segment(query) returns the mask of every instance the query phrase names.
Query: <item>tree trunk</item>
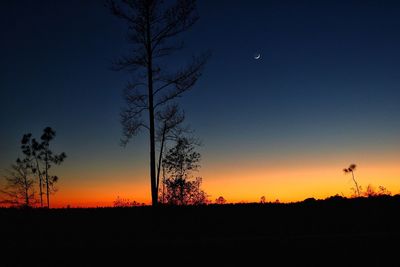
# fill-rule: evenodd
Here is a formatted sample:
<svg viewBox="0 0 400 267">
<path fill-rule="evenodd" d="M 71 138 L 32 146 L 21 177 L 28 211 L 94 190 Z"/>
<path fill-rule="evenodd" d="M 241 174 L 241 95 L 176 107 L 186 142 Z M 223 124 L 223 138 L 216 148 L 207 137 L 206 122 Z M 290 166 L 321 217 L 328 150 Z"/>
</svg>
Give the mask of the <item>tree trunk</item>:
<svg viewBox="0 0 400 267">
<path fill-rule="evenodd" d="M 158 195 L 159 190 L 160 172 L 162 164 L 162 158 L 164 146 L 166 130 L 166 125 L 164 125 L 162 137 L 160 150 L 158 163 L 157 176 L 157 193 Z"/>
<path fill-rule="evenodd" d="M 43 206 L 43 187 L 42 189 L 43 185 L 42 182 L 42 178 L 43 177 L 39 176 L 39 180 L 40 192 L 39 191 L 40 195 L 40 202 L 42 208 Z"/>
<path fill-rule="evenodd" d="M 359 198 L 360 196 L 360 194 L 358 185 L 355 179 L 353 171 L 350 173 L 352 173 L 352 177 L 354 182 L 355 183 L 358 196 Z"/>
<path fill-rule="evenodd" d="M 147 66 L 148 88 L 148 96 L 149 104 L 148 102 L 149 114 L 149 119 L 150 141 L 150 175 L 151 183 L 152 205 L 157 207 L 158 202 L 158 198 L 156 180 L 155 150 L 155 136 L 154 113 L 153 92 L 152 57 L 151 37 L 150 24 L 150 14 L 149 5 L 147 5 L 146 14 L 146 39 L 147 61 L 148 59 Z"/>
<path fill-rule="evenodd" d="M 28 207 L 29 207 L 29 190 L 27 178 L 25 175 L 24 179 L 25 195 L 25 206 Z"/>
<path fill-rule="evenodd" d="M 48 170 L 48 151 L 46 150 L 45 165 L 45 172 L 46 184 L 46 188 L 47 204 L 47 208 L 50 208 L 49 195 L 49 187 Z M 49 148 L 45 148 L 47 149 Z"/>
<path fill-rule="evenodd" d="M 165 201 L 165 170 L 163 166 L 163 182 L 162 197 L 162 202 L 164 205 Z"/>
<path fill-rule="evenodd" d="M 35 157 L 36 164 L 36 168 L 38 172 L 39 180 L 39 188 L 40 200 L 40 204 L 42 208 L 43 206 L 43 196 L 42 185 L 43 187 L 42 182 L 42 176 L 40 171 L 38 159 Z"/>
</svg>

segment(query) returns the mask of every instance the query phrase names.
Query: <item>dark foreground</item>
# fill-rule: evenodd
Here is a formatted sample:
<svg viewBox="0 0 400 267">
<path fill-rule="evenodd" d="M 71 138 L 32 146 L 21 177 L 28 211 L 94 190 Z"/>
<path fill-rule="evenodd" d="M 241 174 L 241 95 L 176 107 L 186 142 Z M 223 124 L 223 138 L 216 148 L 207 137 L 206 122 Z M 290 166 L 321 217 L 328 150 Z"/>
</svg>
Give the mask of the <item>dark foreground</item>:
<svg viewBox="0 0 400 267">
<path fill-rule="evenodd" d="M 32 210 L 0 209 L 1 239 L 0 266 L 152 266 L 156 265 L 175 266 L 369 266 L 400 266 L 400 196 L 346 200 L 341 198 L 328 201 L 310 201 L 294 204 L 254 204 L 189 207 L 161 207 L 156 209 L 149 207 L 132 208 Z"/>
</svg>

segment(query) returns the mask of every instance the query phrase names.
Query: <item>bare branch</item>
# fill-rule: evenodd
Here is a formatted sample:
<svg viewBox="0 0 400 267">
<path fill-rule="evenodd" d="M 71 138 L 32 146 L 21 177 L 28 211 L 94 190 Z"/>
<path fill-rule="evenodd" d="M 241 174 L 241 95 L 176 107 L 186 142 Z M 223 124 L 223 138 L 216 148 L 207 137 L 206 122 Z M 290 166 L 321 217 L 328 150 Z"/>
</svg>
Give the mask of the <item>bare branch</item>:
<svg viewBox="0 0 400 267">
<path fill-rule="evenodd" d="M 112 70 L 118 71 L 125 70 L 131 71 L 135 71 L 140 67 L 144 67 L 148 64 L 147 63 L 146 57 L 142 55 L 137 55 L 139 56 L 131 57 L 122 57 L 112 63 Z"/>
<path fill-rule="evenodd" d="M 162 111 L 157 112 L 157 113 L 156 117 L 159 122 L 160 126 L 157 131 L 156 139 L 159 141 L 164 138 L 168 136 L 171 131 L 178 128 L 179 125 L 184 122 L 185 117 L 184 113 L 180 110 L 177 104 L 172 104 L 174 105 L 168 106 Z"/>
<path fill-rule="evenodd" d="M 183 48 L 183 42 L 178 43 L 180 44 L 175 45 L 171 45 L 165 46 L 158 48 L 153 51 L 153 58 L 159 58 L 164 57 L 169 55 L 175 51 L 180 50 Z"/>
<path fill-rule="evenodd" d="M 147 85 L 143 83 L 137 83 L 133 84 L 129 82 L 124 91 L 124 98 L 130 109 L 135 109 L 148 108 L 148 96 L 146 93 L 140 92 L 139 87 L 145 85 L 143 86 Z"/>
<path fill-rule="evenodd" d="M 105 4 L 111 11 L 116 17 L 126 20 L 129 23 L 134 24 L 137 22 L 133 19 L 132 15 L 127 14 L 120 6 L 116 4 L 116 2 L 112 0 L 108 0 Z M 127 1 L 123 1 L 126 3 L 127 3 Z"/>
<path fill-rule="evenodd" d="M 156 50 L 158 46 L 165 42 L 166 40 L 179 34 L 187 30 L 195 24 L 198 19 L 198 15 L 196 13 L 196 5 L 194 0 L 178 0 L 176 4 L 165 11 L 162 21 L 163 26 L 154 36 L 151 41 L 153 45 L 152 47 L 152 51 Z"/>
<path fill-rule="evenodd" d="M 161 106 L 174 99 L 181 96 L 185 92 L 192 88 L 197 81 L 200 76 L 209 56 L 205 55 L 199 58 L 194 58 L 192 64 L 185 68 L 185 69 L 178 72 L 175 75 L 165 78 L 165 84 L 160 87 L 154 91 L 154 95 L 167 88 L 170 86 L 174 87 L 173 89 L 163 95 L 155 105 L 154 108 Z"/>
<path fill-rule="evenodd" d="M 132 137 L 137 135 L 143 127 L 144 128 L 149 129 L 149 127 L 145 124 L 141 118 L 141 113 L 146 110 L 147 110 L 147 106 L 146 108 L 142 108 L 138 109 L 132 108 L 133 109 L 127 108 L 122 110 L 120 115 L 121 119 L 121 123 L 123 127 L 123 137 L 121 140 L 121 145 L 126 146 L 129 141 Z"/>
</svg>

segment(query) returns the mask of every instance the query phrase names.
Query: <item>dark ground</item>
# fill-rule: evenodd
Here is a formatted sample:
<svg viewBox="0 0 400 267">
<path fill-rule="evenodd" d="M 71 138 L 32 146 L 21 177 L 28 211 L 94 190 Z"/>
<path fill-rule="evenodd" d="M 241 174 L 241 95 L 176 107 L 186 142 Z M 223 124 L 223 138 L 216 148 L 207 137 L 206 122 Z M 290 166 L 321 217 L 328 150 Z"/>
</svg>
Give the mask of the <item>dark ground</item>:
<svg viewBox="0 0 400 267">
<path fill-rule="evenodd" d="M 167 266 L 336 266 L 400 266 L 400 196 L 354 199 L 338 199 L 319 201 L 312 200 L 294 204 L 268 204 L 217 205 L 189 207 L 160 207 L 156 209 L 149 207 L 90 209 L 19 210 L 15 209 L 0 209 L 0 233 L 1 237 L 0 266 L 153 266 L 157 261 Z"/>
</svg>

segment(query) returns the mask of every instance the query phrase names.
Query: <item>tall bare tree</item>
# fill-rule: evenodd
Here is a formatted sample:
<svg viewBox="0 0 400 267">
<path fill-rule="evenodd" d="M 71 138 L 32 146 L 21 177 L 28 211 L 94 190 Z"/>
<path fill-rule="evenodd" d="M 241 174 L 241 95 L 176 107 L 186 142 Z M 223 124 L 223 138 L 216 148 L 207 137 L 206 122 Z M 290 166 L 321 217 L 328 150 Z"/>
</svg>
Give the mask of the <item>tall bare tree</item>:
<svg viewBox="0 0 400 267">
<path fill-rule="evenodd" d="M 156 135 L 157 123 L 156 116 L 157 112 L 170 102 L 179 97 L 194 86 L 201 74 L 207 60 L 207 55 L 196 57 L 185 67 L 174 72 L 161 65 L 161 61 L 166 62 L 166 58 L 183 47 L 182 42 L 176 42 L 176 37 L 191 28 L 198 19 L 195 0 L 178 0 L 169 6 L 161 0 L 108 0 L 107 5 L 115 16 L 124 20 L 128 25 L 128 40 L 133 46 L 131 54 L 116 61 L 114 65 L 115 70 L 126 70 L 133 74 L 134 81 L 128 83 L 124 91 L 124 97 L 126 101 L 126 106 L 121 113 L 121 121 L 123 128 L 123 135 L 122 144 L 126 145 L 132 137 L 137 135 L 143 129 L 147 129 L 149 133 L 150 145 L 150 173 L 152 204 L 157 206 L 158 200 L 158 187 L 156 163 Z M 145 112 L 149 113 L 146 120 L 145 116 Z"/>
<path fill-rule="evenodd" d="M 3 198 L 0 202 L 14 206 L 27 207 L 31 207 L 34 203 L 34 180 L 32 179 L 31 166 L 31 162 L 29 158 L 20 159 L 18 158 L 15 163 L 11 165 L 11 169 L 7 170 L 7 174 L 4 176 L 5 182 L 4 188 L 0 190 L 0 192 L 3 196 Z"/>
<path fill-rule="evenodd" d="M 67 155 L 63 152 L 59 154 L 54 154 L 50 147 L 50 142 L 56 137 L 56 132 L 50 127 L 46 127 L 43 131 L 41 138 L 42 142 L 41 143 L 41 149 L 39 157 L 43 162 L 44 168 L 43 172 L 45 185 L 46 185 L 46 190 L 47 208 L 50 208 L 50 194 L 55 191 L 55 183 L 59 180 L 58 176 L 50 176 L 49 170 L 53 164 L 59 165 L 63 162 Z"/>
<path fill-rule="evenodd" d="M 37 142 L 35 138 L 32 138 L 32 133 L 27 133 L 29 134 L 24 134 L 21 141 L 21 147 L 22 151 L 25 156 L 25 157 L 30 158 L 31 163 L 30 167 L 33 174 L 37 175 L 38 181 L 40 205 L 42 207 L 44 206 L 43 197 L 43 187 L 44 183 L 43 179 L 43 175 L 40 156 L 41 151 L 43 151 L 43 144 L 38 142 Z"/>
</svg>

